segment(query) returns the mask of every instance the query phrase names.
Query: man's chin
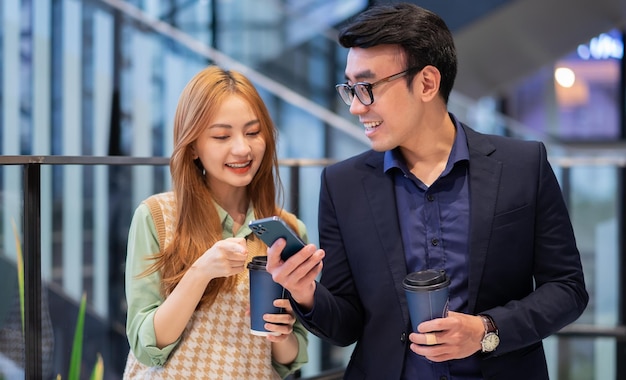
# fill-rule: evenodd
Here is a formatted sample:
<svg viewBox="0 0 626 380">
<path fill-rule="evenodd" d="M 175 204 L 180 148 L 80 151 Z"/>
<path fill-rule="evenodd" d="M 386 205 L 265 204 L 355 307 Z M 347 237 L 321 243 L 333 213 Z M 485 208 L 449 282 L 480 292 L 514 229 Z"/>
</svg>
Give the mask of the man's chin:
<svg viewBox="0 0 626 380">
<path fill-rule="evenodd" d="M 372 150 L 379 152 L 385 152 L 385 151 L 393 149 L 393 147 L 388 144 L 381 142 L 370 140 L 370 145 Z"/>
</svg>

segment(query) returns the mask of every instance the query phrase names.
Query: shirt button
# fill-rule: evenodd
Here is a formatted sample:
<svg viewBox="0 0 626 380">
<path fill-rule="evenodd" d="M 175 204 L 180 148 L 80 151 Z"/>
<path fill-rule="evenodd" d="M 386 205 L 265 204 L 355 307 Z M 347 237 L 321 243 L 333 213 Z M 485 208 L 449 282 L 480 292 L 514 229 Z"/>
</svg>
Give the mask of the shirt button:
<svg viewBox="0 0 626 380">
<path fill-rule="evenodd" d="M 434 246 L 438 246 L 439 242 L 440 241 L 436 238 L 434 238 L 431 240 L 431 244 Z"/>
<path fill-rule="evenodd" d="M 402 343 L 405 343 L 407 339 L 407 335 L 406 332 L 403 332 L 401 335 L 400 339 Z"/>
<path fill-rule="evenodd" d="M 431 202 L 434 201 L 435 198 L 434 197 L 432 194 L 428 194 L 427 196 L 427 200 Z"/>
</svg>

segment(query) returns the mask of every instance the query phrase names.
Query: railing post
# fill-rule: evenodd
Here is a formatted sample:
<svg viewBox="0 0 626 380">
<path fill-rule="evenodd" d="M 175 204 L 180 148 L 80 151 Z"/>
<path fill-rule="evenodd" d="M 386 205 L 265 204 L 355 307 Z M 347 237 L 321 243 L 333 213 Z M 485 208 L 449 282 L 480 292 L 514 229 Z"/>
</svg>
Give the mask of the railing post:
<svg viewBox="0 0 626 380">
<path fill-rule="evenodd" d="M 42 297 L 41 266 L 41 246 L 40 242 L 41 228 L 41 221 L 40 217 L 41 211 L 41 169 L 39 163 L 29 163 L 24 166 L 23 180 L 24 204 L 23 230 L 24 264 L 24 318 L 25 364 L 25 379 L 42 379 L 42 318 L 41 301 Z"/>
<path fill-rule="evenodd" d="M 626 202 L 622 196 L 618 201 L 619 205 L 618 220 L 618 257 L 620 258 L 616 264 L 618 268 L 617 284 L 619 297 L 618 302 L 618 325 L 626 326 L 626 279 L 623 277 L 626 276 L 626 239 L 625 235 L 626 231 Z M 616 347 L 616 379 L 622 379 L 626 378 L 626 362 L 624 359 L 626 356 L 626 340 L 617 340 Z M 626 189 L 626 168 L 619 168 L 616 172 L 619 179 L 620 193 L 624 195 L 624 189 Z M 624 72 L 626 74 L 626 68 Z"/>
<path fill-rule="evenodd" d="M 564 166 L 562 169 L 561 180 L 561 184 L 560 182 L 562 194 L 568 209 L 571 211 L 573 209 L 571 206 L 571 168 L 568 166 Z"/>
<path fill-rule="evenodd" d="M 290 201 L 290 210 L 294 215 L 299 215 L 299 205 L 300 183 L 300 170 L 301 166 L 297 165 L 291 165 L 290 168 L 290 181 L 289 185 Z"/>
<path fill-rule="evenodd" d="M 626 190 L 626 167 L 621 167 L 616 171 L 619 183 L 618 187 L 621 195 L 618 199 L 618 250 L 618 258 L 619 256 L 617 284 L 619 297 L 618 302 L 618 325 L 626 325 L 626 279 L 623 278 L 626 276 L 626 239 L 625 235 L 626 227 L 626 202 L 624 199 L 624 194 Z M 620 139 L 623 142 L 626 137 L 626 55 L 620 61 L 619 107 Z M 621 379 L 626 378 L 626 361 L 622 358 L 626 357 L 626 341 L 618 341 L 616 345 L 616 378 Z M 622 41 L 626 41 L 626 29 L 622 28 Z"/>
</svg>

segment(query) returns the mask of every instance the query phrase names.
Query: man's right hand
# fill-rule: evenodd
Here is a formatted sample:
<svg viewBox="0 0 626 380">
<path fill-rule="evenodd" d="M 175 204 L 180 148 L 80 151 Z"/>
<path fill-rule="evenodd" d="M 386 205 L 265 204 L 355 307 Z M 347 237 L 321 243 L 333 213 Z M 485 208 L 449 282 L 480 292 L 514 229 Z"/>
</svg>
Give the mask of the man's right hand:
<svg viewBox="0 0 626 380">
<path fill-rule="evenodd" d="M 307 311 L 313 308 L 316 279 L 322 270 L 325 253 L 322 249 L 318 249 L 314 244 L 308 244 L 297 253 L 284 262 L 281 258 L 280 255 L 285 246 L 285 239 L 278 239 L 272 246 L 268 248 L 267 255 L 268 256 L 266 269 L 272 276 L 274 281 L 281 285 L 290 292 L 292 298 L 303 310 Z"/>
</svg>

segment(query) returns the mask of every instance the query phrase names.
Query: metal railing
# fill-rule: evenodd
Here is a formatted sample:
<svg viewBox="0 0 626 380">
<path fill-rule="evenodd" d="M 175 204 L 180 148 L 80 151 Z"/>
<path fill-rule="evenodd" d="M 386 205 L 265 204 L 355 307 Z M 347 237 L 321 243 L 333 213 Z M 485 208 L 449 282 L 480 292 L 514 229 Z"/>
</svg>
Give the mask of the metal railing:
<svg viewBox="0 0 626 380">
<path fill-rule="evenodd" d="M 41 223 L 40 219 L 41 207 L 41 165 L 100 165 L 115 166 L 119 165 L 130 166 L 136 165 L 151 166 L 164 166 L 169 165 L 169 158 L 161 157 L 125 157 L 113 156 L 107 157 L 77 156 L 0 156 L 0 166 L 11 165 L 23 165 L 23 223 L 24 285 L 25 300 L 24 305 L 24 314 L 25 368 L 25 379 L 42 379 L 42 346 L 41 323 L 42 318 L 41 299 L 42 284 L 41 267 Z M 297 195 L 300 191 L 300 168 L 313 166 L 320 167 L 330 164 L 333 160 L 323 159 L 286 159 L 278 161 L 281 167 L 288 167 L 290 171 L 290 177 L 287 185 L 290 195 L 290 209 L 297 213 L 299 199 Z"/>
<path fill-rule="evenodd" d="M 131 166 L 135 165 L 154 166 L 169 166 L 169 157 L 125 157 L 113 156 L 107 157 L 79 156 L 0 156 L 0 166 L 13 165 L 23 166 L 23 184 L 24 284 L 25 299 L 24 310 L 25 369 L 25 379 L 38 379 L 42 378 L 41 293 L 42 289 L 41 262 L 41 223 L 40 219 L 41 207 L 41 165 L 82 165 Z M 284 159 L 279 161 L 280 166 L 289 168 L 290 176 L 287 186 L 290 197 L 290 209 L 297 213 L 300 189 L 300 170 L 304 167 L 325 167 L 334 161 L 327 159 Z M 578 324 L 568 326 L 555 335 L 567 337 L 609 337 L 621 342 L 626 342 L 626 326 L 605 327 Z M 621 168 L 626 167 L 626 158 L 617 156 L 613 158 L 590 157 L 587 161 L 581 157 L 571 158 L 563 157 L 553 159 L 556 166 L 561 165 L 565 179 L 564 189 L 568 187 L 569 170 L 575 165 L 611 165 Z M 339 372 L 333 371 L 333 376 Z M 622 300 L 625 294 L 621 294 Z"/>
</svg>

